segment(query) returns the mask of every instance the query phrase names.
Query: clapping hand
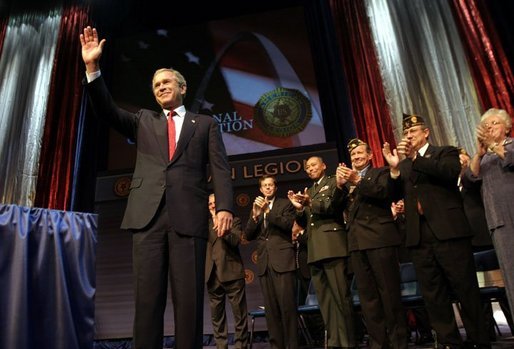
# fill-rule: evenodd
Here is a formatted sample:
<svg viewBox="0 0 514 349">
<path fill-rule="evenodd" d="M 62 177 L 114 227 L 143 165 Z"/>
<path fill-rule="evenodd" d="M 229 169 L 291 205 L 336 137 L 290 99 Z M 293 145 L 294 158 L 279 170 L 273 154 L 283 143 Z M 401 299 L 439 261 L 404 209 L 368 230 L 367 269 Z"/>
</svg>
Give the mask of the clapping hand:
<svg viewBox="0 0 514 349">
<path fill-rule="evenodd" d="M 391 150 L 390 144 L 386 141 L 383 146 L 382 151 L 384 157 L 390 168 L 392 173 L 396 173 L 398 169 L 398 167 L 400 160 L 400 156 L 398 153 L 397 149 L 395 149 Z"/>
<path fill-rule="evenodd" d="M 417 153 L 412 145 L 411 141 L 406 138 L 404 138 L 398 143 L 397 150 L 399 157 L 406 157 L 413 160 L 415 159 Z"/>
<path fill-rule="evenodd" d="M 347 167 L 344 163 L 340 163 L 336 171 L 336 182 L 339 188 L 343 188 L 341 187 L 347 182 L 348 182 L 353 185 L 357 185 L 360 182 L 361 178 L 358 171 L 352 168 Z"/>
<path fill-rule="evenodd" d="M 260 215 L 262 213 L 268 213 L 269 211 L 269 203 L 268 199 L 262 196 L 259 196 L 255 198 L 253 205 L 253 216 L 256 217 Z"/>
<path fill-rule="evenodd" d="M 494 140 L 491 134 L 484 124 L 480 124 L 476 127 L 477 143 L 477 153 L 481 156 L 483 156 L 487 151 L 488 147 L 490 147 L 494 142 Z"/>
<path fill-rule="evenodd" d="M 307 192 L 308 188 L 305 188 L 303 193 L 299 191 L 295 193 L 291 190 L 288 191 L 288 198 L 292 204 L 297 210 L 301 210 L 304 206 L 310 206 L 311 200 L 309 195 Z"/>
</svg>

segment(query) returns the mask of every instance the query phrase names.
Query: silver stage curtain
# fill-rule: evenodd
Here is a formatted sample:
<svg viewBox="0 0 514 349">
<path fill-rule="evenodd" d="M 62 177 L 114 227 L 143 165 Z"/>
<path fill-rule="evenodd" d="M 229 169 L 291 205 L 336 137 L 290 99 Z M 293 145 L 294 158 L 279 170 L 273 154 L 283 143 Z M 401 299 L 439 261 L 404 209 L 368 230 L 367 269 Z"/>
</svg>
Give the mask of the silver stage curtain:
<svg viewBox="0 0 514 349">
<path fill-rule="evenodd" d="M 46 112 L 56 45 L 61 17 L 61 11 L 54 10 L 46 13 L 28 13 L 11 17 L 8 22 L 0 62 L 0 203 L 15 204 L 27 206 L 32 206 L 35 194 L 39 163 L 39 157 Z"/>
<path fill-rule="evenodd" d="M 475 150 L 474 129 L 481 114 L 481 108 L 466 59 L 466 55 L 455 22 L 450 3 L 446 0 L 365 0 L 374 38 L 387 99 L 391 112 L 393 128 L 397 137 L 401 138 L 403 112 L 419 114 L 425 118 L 431 130 L 430 141 L 436 145 L 450 145 L 461 146 L 470 152 Z"/>
</svg>

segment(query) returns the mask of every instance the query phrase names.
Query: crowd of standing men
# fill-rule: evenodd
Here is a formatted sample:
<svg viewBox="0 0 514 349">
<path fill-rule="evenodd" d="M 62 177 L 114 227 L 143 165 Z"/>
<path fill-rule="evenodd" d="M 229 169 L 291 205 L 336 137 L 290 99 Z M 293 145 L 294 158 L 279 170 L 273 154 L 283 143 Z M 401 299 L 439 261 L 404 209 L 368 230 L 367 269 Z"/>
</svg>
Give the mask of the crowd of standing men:
<svg viewBox="0 0 514 349">
<path fill-rule="evenodd" d="M 373 155 L 368 144 L 361 139 L 353 139 L 347 144 L 352 166 L 339 164 L 334 176 L 326 175 L 326 165 L 321 157 L 313 156 L 305 162 L 305 171 L 314 184 L 302 191 L 288 191 L 289 207 L 274 212 L 273 206 L 276 201 L 276 179 L 271 176 L 262 177 L 260 190 L 263 195 L 256 198 L 245 233 L 259 240 L 259 275 L 266 305 L 272 307 L 267 315 L 271 348 L 297 348 L 297 340 L 278 342 L 295 334 L 290 325 L 297 319 L 292 305 L 278 301 L 286 295 L 294 295 L 294 282 L 269 284 L 281 274 L 287 274 L 290 281 L 293 277 L 292 270 L 278 267 L 267 254 L 275 253 L 281 256 L 283 265 L 291 257 L 294 240 L 306 244 L 310 271 L 327 334 L 328 346 L 332 348 L 352 348 L 357 346 L 355 332 L 358 325 L 354 322 L 349 273 L 354 274 L 370 348 L 406 348 L 410 336 L 400 292 L 399 250 L 406 248 L 410 259 L 414 264 L 429 320 L 439 346 L 443 348 L 490 348 L 491 336 L 480 296 L 474 261 L 472 240 L 483 239 L 486 246 L 496 239 L 507 239 L 501 247 L 496 243 L 508 295 L 511 291 L 508 259 L 502 256 L 503 246 L 512 246 L 512 240 L 504 230 L 512 234 L 512 213 L 502 207 L 487 207 L 488 231 L 477 233 L 477 226 L 470 227 L 469 220 L 481 217 L 469 213 L 469 203 L 464 208 L 465 183 L 480 182 L 497 189 L 487 177 L 493 169 L 504 182 L 504 190 L 511 193 L 514 182 L 508 182 L 514 171 L 510 116 L 502 110 L 490 109 L 483 117 L 477 129 L 477 154 L 466 160 L 465 151 L 452 146 L 436 146 L 429 143 L 430 130 L 421 116 L 404 114 L 403 137 L 394 150 L 385 142 L 382 153 L 388 165 L 377 169 L 372 166 Z M 465 341 L 460 335 L 452 304 L 455 298 L 459 304 L 461 320 L 466 331 Z M 402 206 L 403 221 L 401 230 L 396 220 L 395 205 L 398 200 Z M 266 191 L 262 184 L 267 181 L 273 184 L 274 191 Z M 492 189 L 485 187 L 482 194 L 486 203 Z M 270 218 L 280 212 L 280 227 Z M 300 225 L 291 238 L 287 235 L 293 225 Z M 483 213 L 484 206 L 478 202 L 478 207 Z"/>
</svg>

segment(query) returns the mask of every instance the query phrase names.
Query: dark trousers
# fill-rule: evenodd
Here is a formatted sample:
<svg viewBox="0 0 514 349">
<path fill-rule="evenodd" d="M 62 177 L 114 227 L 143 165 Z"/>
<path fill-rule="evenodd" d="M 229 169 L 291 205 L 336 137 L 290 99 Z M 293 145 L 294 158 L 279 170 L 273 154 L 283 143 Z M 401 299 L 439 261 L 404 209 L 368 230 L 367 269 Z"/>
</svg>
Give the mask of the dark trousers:
<svg viewBox="0 0 514 349">
<path fill-rule="evenodd" d="M 351 261 L 357 284 L 361 307 L 370 339 L 370 348 L 374 349 L 387 348 L 407 348 L 408 339 L 407 334 L 406 315 L 401 300 L 398 256 L 396 247 L 386 247 L 352 252 Z"/>
<path fill-rule="evenodd" d="M 469 238 L 446 240 L 438 240 L 433 233 L 429 224 L 423 216 L 420 220 L 421 239 L 419 246 L 410 248 L 411 254 L 432 327 L 436 332 L 438 342 L 444 344 L 457 347 L 463 344 L 455 320 L 451 298 L 451 294 L 455 295 L 461 307 L 462 320 L 467 334 L 468 340 L 483 347 L 489 347 L 490 345 L 482 309 L 472 250 L 471 242 Z"/>
<path fill-rule="evenodd" d="M 310 264 L 312 279 L 320 307 L 320 310 L 324 321 L 328 336 L 328 345 L 332 347 L 353 347 L 356 345 L 354 325 L 354 319 L 353 306 L 349 284 L 347 277 L 347 260 L 341 257 L 326 260 Z"/>
<path fill-rule="evenodd" d="M 302 305 L 306 303 L 305 302 L 308 292 L 310 281 L 310 277 L 308 278 L 304 277 L 301 272 L 297 269 L 295 274 L 296 274 L 297 285 L 296 290 L 297 288 L 296 296 L 298 305 Z"/>
<path fill-rule="evenodd" d="M 226 310 L 225 306 L 227 298 L 231 306 L 234 319 L 234 348 L 239 349 L 247 348 L 248 339 L 247 306 L 245 288 L 245 279 L 240 279 L 226 282 L 222 282 L 217 278 L 216 273 L 212 273 L 210 278 L 207 284 L 213 329 L 213 333 L 216 343 L 217 349 L 228 348 L 228 329 L 226 317 Z"/>
<path fill-rule="evenodd" d="M 147 229 L 133 232 L 133 260 L 135 303 L 135 310 L 133 347 L 137 349 L 162 349 L 163 343 L 163 320 L 167 296 L 168 275 L 172 291 L 172 299 L 174 307 L 174 320 L 176 348 L 183 349 L 200 349 L 203 345 L 203 325 L 204 277 L 206 246 L 206 240 L 188 236 L 181 235 L 170 229 L 166 208 L 164 203 Z"/>
<path fill-rule="evenodd" d="M 270 347 L 274 349 L 294 349 L 298 348 L 298 322 L 296 296 L 296 280 L 295 271 L 279 273 L 268 267 L 264 275 L 259 276 L 259 280 L 264 298 L 265 314 L 269 337 Z"/>
</svg>

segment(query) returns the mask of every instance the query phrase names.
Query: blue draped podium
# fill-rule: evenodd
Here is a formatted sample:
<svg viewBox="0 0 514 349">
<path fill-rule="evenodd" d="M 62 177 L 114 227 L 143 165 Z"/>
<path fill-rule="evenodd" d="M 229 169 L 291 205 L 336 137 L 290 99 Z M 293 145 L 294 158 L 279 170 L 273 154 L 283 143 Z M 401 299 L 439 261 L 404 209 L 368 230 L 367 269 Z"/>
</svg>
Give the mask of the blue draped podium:
<svg viewBox="0 0 514 349">
<path fill-rule="evenodd" d="M 0 204 L 0 349 L 20 349 L 47 348 L 58 349 L 93 348 L 94 338 L 95 255 L 96 250 L 97 215 L 93 214 L 61 211 Z"/>
</svg>

